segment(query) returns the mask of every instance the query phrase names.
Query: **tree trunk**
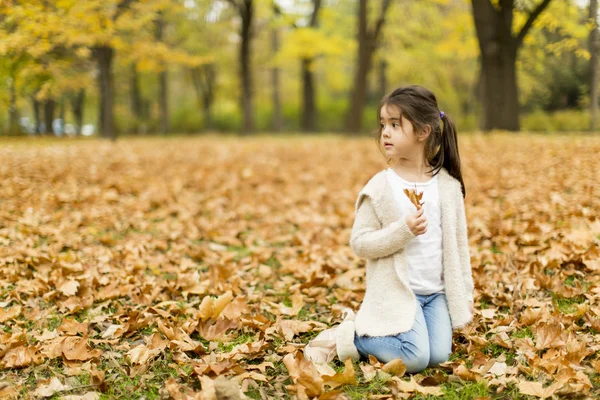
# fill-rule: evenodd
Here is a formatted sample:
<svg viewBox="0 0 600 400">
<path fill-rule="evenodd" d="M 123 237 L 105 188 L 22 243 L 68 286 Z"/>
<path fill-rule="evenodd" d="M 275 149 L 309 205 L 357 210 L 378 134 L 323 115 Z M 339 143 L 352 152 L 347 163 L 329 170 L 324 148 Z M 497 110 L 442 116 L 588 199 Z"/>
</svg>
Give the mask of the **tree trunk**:
<svg viewBox="0 0 600 400">
<path fill-rule="evenodd" d="M 131 66 L 130 80 L 131 112 L 133 116 L 133 124 L 131 128 L 131 133 L 140 134 L 140 123 L 142 120 L 142 97 L 140 91 L 137 68 L 135 61 Z"/>
<path fill-rule="evenodd" d="M 301 125 L 304 132 L 312 132 L 316 131 L 316 112 L 315 99 L 314 78 L 311 67 L 313 60 L 308 58 L 302 60 L 301 68 L 302 70 L 303 94 L 303 109 Z"/>
<path fill-rule="evenodd" d="M 48 134 L 52 134 L 54 133 L 52 123 L 54 119 L 54 117 L 55 103 L 53 99 L 47 99 L 44 103 L 44 122 L 45 128 L 44 133 Z"/>
<path fill-rule="evenodd" d="M 253 0 L 243 0 L 243 4 L 240 9 L 242 19 L 241 30 L 240 63 L 240 67 L 242 83 L 242 95 L 241 102 L 243 113 L 243 122 L 242 133 L 246 134 L 255 131 L 253 95 L 253 87 L 251 65 L 251 44 L 252 34 L 251 30 L 253 17 Z"/>
<path fill-rule="evenodd" d="M 519 49 L 534 22 L 548 5 L 551 0 L 542 0 L 529 14 L 524 24 L 516 35 L 513 32 L 513 23 L 515 0 L 502 0 L 495 6 L 488 0 L 473 0 L 472 4 L 474 21 L 480 50 L 480 80 L 482 95 L 483 113 L 481 123 L 482 129 L 486 131 L 497 129 L 516 131 L 520 130 L 519 117 L 518 90 L 516 68 L 516 62 Z"/>
<path fill-rule="evenodd" d="M 159 93 L 160 125 L 161 134 L 166 135 L 169 130 L 168 94 L 168 73 L 167 66 L 162 62 L 161 69 L 159 73 Z M 164 42 L 164 30 L 165 22 L 161 12 L 155 21 L 155 39 L 159 42 Z"/>
<path fill-rule="evenodd" d="M 590 61 L 590 118 L 591 116 L 590 125 L 590 130 L 595 132 L 597 124 L 598 98 L 598 28 L 598 0 L 590 0 L 589 11 L 589 17 L 592 23 L 592 29 L 589 36 L 589 47 L 591 56 Z"/>
<path fill-rule="evenodd" d="M 8 133 L 11 135 L 15 135 L 20 133 L 19 126 L 19 113 L 17 107 L 16 81 L 14 77 L 9 78 L 10 84 L 9 92 L 10 90 L 9 110 Z"/>
<path fill-rule="evenodd" d="M 385 59 L 381 59 L 379 65 L 379 91 L 380 97 L 382 97 L 386 95 L 388 91 L 388 86 L 386 74 L 387 66 L 387 62 Z"/>
<path fill-rule="evenodd" d="M 66 114 L 65 105 L 65 100 L 62 96 L 59 105 L 59 117 L 63 122 L 64 125 L 65 117 L 65 112 Z"/>
<path fill-rule="evenodd" d="M 100 71 L 98 82 L 100 95 L 99 130 L 104 138 L 108 138 L 112 140 L 116 140 L 116 133 L 114 128 L 113 107 L 113 86 L 112 63 L 114 53 L 114 49 L 107 46 L 95 47 L 94 52 L 98 63 L 99 73 Z"/>
<path fill-rule="evenodd" d="M 314 58 L 304 58 L 301 62 L 303 94 L 303 109 L 301 125 L 303 131 L 308 132 L 312 132 L 316 131 L 317 114 L 315 96 L 316 98 L 315 90 L 313 69 L 314 65 Z M 309 26 L 314 29 L 318 26 L 318 16 L 321 5 L 321 0 L 313 0 L 313 10 Z"/>
<path fill-rule="evenodd" d="M 359 0 L 358 21 L 359 19 L 358 40 L 359 44 L 358 48 L 357 67 L 354 79 L 354 90 L 351 96 L 351 103 L 347 117 L 346 130 L 352 133 L 358 133 L 362 125 L 362 115 L 365 103 L 365 99 L 367 92 L 367 77 L 371 67 L 373 54 L 377 47 L 380 36 L 385 20 L 386 12 L 392 0 L 383 0 L 381 9 L 381 13 L 373 29 L 369 29 L 368 25 L 367 6 L 367 0 Z"/>
<path fill-rule="evenodd" d="M 160 129 L 162 134 L 165 135 L 169 132 L 169 122 L 168 99 L 168 73 L 166 69 L 159 73 L 159 104 L 161 120 Z"/>
<path fill-rule="evenodd" d="M 205 87 L 203 98 L 203 110 L 205 118 L 205 126 L 208 130 L 213 128 L 212 108 L 214 101 L 215 90 L 214 89 L 214 84 L 216 77 L 216 70 L 214 64 L 206 64 L 204 68 L 206 78 L 206 82 Z"/>
<path fill-rule="evenodd" d="M 80 137 L 83 123 L 83 117 L 85 94 L 85 89 L 81 88 L 78 92 L 71 100 L 71 104 L 73 116 L 75 120 L 76 130 L 76 135 Z"/>
<path fill-rule="evenodd" d="M 216 72 L 214 64 L 206 64 L 199 67 L 192 68 L 190 72 L 193 84 L 198 100 L 202 105 L 204 117 L 204 129 L 211 129 L 213 125 L 212 116 L 212 107 L 214 100 L 214 83 L 216 79 Z"/>
<path fill-rule="evenodd" d="M 487 131 L 494 129 L 500 129 L 512 131 L 519 131 L 519 110 L 516 69 L 516 64 L 517 48 L 508 46 L 500 47 L 492 43 L 486 49 L 482 55 L 482 70 L 485 72 L 482 77 L 483 93 L 483 129 Z"/>
<path fill-rule="evenodd" d="M 34 117 L 34 121 L 35 125 L 34 130 L 34 134 L 39 135 L 37 134 L 42 134 L 41 124 L 40 107 L 40 103 L 37 99 L 35 94 L 33 94 L 31 98 Z"/>
<path fill-rule="evenodd" d="M 280 69 L 276 66 L 271 69 L 272 91 L 272 100 L 273 108 L 272 125 L 271 127 L 273 131 L 278 132 L 283 129 L 283 124 L 282 109 L 280 97 Z M 273 54 L 276 54 L 279 50 L 280 46 L 279 39 L 280 32 L 278 27 L 274 27 L 271 32 L 271 45 Z M 279 8 L 274 4 L 274 12 L 276 16 L 280 15 Z"/>
</svg>

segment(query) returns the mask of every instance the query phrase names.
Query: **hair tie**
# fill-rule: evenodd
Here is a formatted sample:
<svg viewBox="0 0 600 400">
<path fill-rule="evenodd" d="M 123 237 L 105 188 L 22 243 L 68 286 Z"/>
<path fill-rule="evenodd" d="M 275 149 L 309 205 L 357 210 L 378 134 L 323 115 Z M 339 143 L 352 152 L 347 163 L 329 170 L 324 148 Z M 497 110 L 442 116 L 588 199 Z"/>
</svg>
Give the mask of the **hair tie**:
<svg viewBox="0 0 600 400">
<path fill-rule="evenodd" d="M 440 118 L 443 118 L 445 114 L 443 111 L 440 111 Z"/>
</svg>

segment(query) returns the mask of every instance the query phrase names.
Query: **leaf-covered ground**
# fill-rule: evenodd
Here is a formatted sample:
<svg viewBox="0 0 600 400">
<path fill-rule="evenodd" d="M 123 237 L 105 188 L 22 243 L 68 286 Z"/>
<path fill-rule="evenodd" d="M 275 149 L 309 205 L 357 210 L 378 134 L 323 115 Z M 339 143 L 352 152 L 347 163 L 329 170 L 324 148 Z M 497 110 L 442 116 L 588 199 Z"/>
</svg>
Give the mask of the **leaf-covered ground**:
<svg viewBox="0 0 600 400">
<path fill-rule="evenodd" d="M 454 352 L 448 363 L 412 376 L 404 375 L 401 365 L 336 362 L 318 369 L 302 359 L 302 347 L 320 331 L 339 322 L 343 306 L 357 309 L 364 294 L 364 262 L 353 254 L 348 244 L 357 192 L 375 172 L 386 166 L 372 139 L 330 137 L 123 139 L 115 144 L 97 140 L 0 143 L 0 397 L 90 399 L 103 398 L 250 399 L 321 398 L 446 398 L 450 399 L 592 397 L 600 396 L 600 138 L 580 136 L 558 137 L 496 134 L 492 136 L 465 135 L 461 140 L 472 263 L 476 286 L 474 323 L 454 335 Z"/>
</svg>

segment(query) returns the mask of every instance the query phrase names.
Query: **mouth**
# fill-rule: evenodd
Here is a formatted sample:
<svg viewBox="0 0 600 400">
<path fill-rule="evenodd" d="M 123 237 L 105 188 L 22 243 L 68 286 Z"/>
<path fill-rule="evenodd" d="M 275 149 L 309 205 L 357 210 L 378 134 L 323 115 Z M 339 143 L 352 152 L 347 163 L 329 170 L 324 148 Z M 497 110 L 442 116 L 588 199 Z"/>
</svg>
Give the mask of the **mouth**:
<svg viewBox="0 0 600 400">
<path fill-rule="evenodd" d="M 384 147 L 386 148 L 390 148 L 394 146 L 390 143 L 384 143 Z"/>
</svg>

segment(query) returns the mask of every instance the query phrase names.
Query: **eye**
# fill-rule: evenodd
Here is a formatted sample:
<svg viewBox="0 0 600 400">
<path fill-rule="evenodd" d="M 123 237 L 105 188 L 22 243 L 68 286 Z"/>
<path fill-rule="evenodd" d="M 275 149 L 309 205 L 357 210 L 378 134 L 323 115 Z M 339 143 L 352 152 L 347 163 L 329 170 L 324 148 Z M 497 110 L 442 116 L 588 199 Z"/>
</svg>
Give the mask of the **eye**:
<svg viewBox="0 0 600 400">
<path fill-rule="evenodd" d="M 384 126 L 384 124 L 382 123 L 380 123 L 380 127 L 383 128 Z"/>
<path fill-rule="evenodd" d="M 400 126 L 399 125 L 398 123 L 397 123 L 393 123 L 393 125 L 395 128 Z"/>
</svg>

